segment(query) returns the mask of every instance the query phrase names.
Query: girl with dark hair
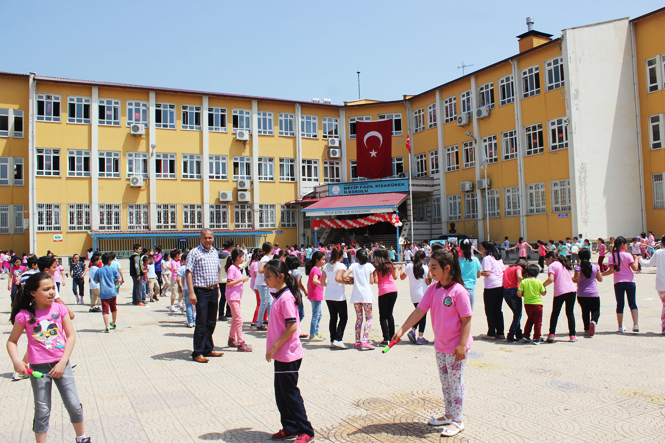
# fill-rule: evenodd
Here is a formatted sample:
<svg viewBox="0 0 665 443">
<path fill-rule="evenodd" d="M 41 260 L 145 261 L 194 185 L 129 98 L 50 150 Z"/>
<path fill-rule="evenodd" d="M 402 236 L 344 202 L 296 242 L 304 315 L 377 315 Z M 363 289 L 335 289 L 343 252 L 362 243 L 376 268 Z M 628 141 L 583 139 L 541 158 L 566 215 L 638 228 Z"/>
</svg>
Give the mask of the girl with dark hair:
<svg viewBox="0 0 665 443">
<path fill-rule="evenodd" d="M 483 298 L 488 326 L 488 332 L 480 338 L 488 340 L 504 339 L 504 321 L 502 309 L 503 297 L 503 281 L 504 265 L 499 253 L 493 243 L 486 241 L 481 242 L 482 268 L 481 274 L 485 279 Z"/>
<path fill-rule="evenodd" d="M 409 277 L 409 283 L 411 302 L 417 307 L 432 280 L 428 277 L 429 269 L 424 263 L 426 259 L 426 254 L 424 250 L 419 250 L 414 255 L 411 263 L 407 265 L 400 277 L 401 281 Z M 421 319 L 407 334 L 410 341 L 415 344 L 426 344 L 430 342 L 423 337 L 426 324 L 426 313 Z M 416 339 L 416 327 L 418 327 L 418 336 Z"/>
<path fill-rule="evenodd" d="M 267 331 L 267 327 L 265 324 L 265 315 L 269 316 L 272 303 L 272 298 L 269 289 L 265 283 L 264 278 L 264 268 L 266 263 L 271 260 L 271 254 L 273 250 L 273 245 L 269 242 L 264 242 L 258 256 L 259 261 L 254 286 L 258 291 L 260 298 L 260 305 L 257 318 L 257 330 Z"/>
<path fill-rule="evenodd" d="M 348 313 L 345 292 L 345 286 L 350 281 L 344 279 L 343 275 L 347 268 L 343 262 L 343 252 L 337 245 L 332 249 L 330 262 L 323 267 L 322 285 L 326 287 L 324 298 L 330 314 L 329 328 L 331 344 L 331 347 L 335 348 L 346 349 L 347 347 L 343 342 L 344 331 L 348 320 Z"/>
<path fill-rule="evenodd" d="M 578 252 L 580 264 L 574 267 L 574 275 L 572 281 L 577 284 L 577 300 L 581 309 L 585 333 L 591 338 L 594 334 L 600 314 L 600 299 L 598 287 L 596 281 L 602 282 L 602 276 L 599 265 L 590 263 L 591 255 L 590 249 L 583 248 Z"/>
<path fill-rule="evenodd" d="M 527 247 L 529 248 L 531 252 L 533 252 L 533 248 L 532 247 L 528 242 L 524 241 L 523 237 L 519 237 L 517 244 L 513 247 L 509 249 L 511 250 L 518 249 L 518 258 L 528 260 L 528 256 Z"/>
<path fill-rule="evenodd" d="M 250 280 L 250 288 L 254 293 L 256 297 L 256 306 L 251 324 L 251 327 L 256 327 L 257 325 L 258 314 L 261 303 L 260 295 L 258 290 L 255 286 L 255 281 L 257 277 L 258 270 L 259 264 L 259 259 L 260 249 L 256 248 L 252 252 L 251 260 L 249 268 Z M 267 311 L 264 311 L 263 322 L 267 322 Z"/>
<path fill-rule="evenodd" d="M 638 263 L 634 260 L 633 256 L 626 251 L 629 242 L 623 237 L 619 235 L 614 242 L 612 253 L 608 261 L 609 267 L 602 275 L 606 276 L 614 274 L 614 288 L 617 305 L 616 313 L 617 313 L 618 330 L 619 334 L 624 332 L 623 323 L 623 313 L 625 304 L 624 295 L 625 293 L 630 308 L 633 321 L 633 332 L 639 332 L 638 319 L 638 309 L 636 303 L 636 291 L 635 278 L 633 272 L 638 270 Z"/>
<path fill-rule="evenodd" d="M 662 236 L 660 242 L 660 248 L 655 251 L 648 260 L 640 259 L 640 263 L 644 266 L 648 267 L 653 266 L 657 266 L 656 281 L 656 289 L 663 305 L 661 316 L 661 326 L 662 334 L 665 335 L 665 236 Z M 649 232 L 652 237 L 652 234 L 650 230 Z"/>
<path fill-rule="evenodd" d="M 275 375 L 274 382 L 276 402 L 281 418 L 282 428 L 276 433 L 271 436 L 274 441 L 296 436 L 298 442 L 311 442 L 314 437 L 314 431 L 308 419 L 303 400 L 298 385 L 299 371 L 304 354 L 302 344 L 299 338 L 300 328 L 297 305 L 302 303 L 296 282 L 285 263 L 279 260 L 271 260 L 264 264 L 263 271 L 265 282 L 268 288 L 274 292 L 266 339 L 266 360 L 270 363 L 273 359 Z"/>
<path fill-rule="evenodd" d="M 46 442 L 51 410 L 51 394 L 53 382 L 57 387 L 76 433 L 76 443 L 90 443 L 90 438 L 85 436 L 82 407 L 78 397 L 69 358 L 73 350 L 76 340 L 75 331 L 66 307 L 61 303 L 55 303 L 55 284 L 48 274 L 41 272 L 30 276 L 16 295 L 10 318 L 13 328 L 7 343 L 7 349 L 13 363 L 15 372 L 28 376 L 26 364 L 21 360 L 18 353 L 17 343 L 25 330 L 28 341 L 27 359 L 30 369 L 48 375 L 48 377 L 30 379 L 34 397 L 35 411 L 33 423 L 33 430 L 37 442 Z"/>
<path fill-rule="evenodd" d="M 353 275 L 353 287 L 350 301 L 353 303 L 356 314 L 355 335 L 355 349 L 374 349 L 373 345 L 369 343 L 369 334 L 372 324 L 372 314 L 373 294 L 370 285 L 376 283 L 374 275 L 375 267 L 369 261 L 366 251 L 361 248 L 356 251 L 356 258 L 357 262 L 352 264 L 348 270 L 344 272 L 343 278 L 348 280 L 351 274 Z M 363 319 L 364 321 L 364 333 L 363 330 Z"/>
<path fill-rule="evenodd" d="M 302 282 L 302 272 L 299 268 L 300 264 L 300 260 L 296 256 L 291 256 L 284 260 L 292 276 L 296 281 L 302 297 L 303 293 L 307 298 L 307 290 L 304 286 Z M 299 319 L 301 323 L 305 317 L 305 313 L 304 304 L 300 303 L 298 306 L 299 315 Z M 303 334 L 301 333 L 299 337 L 302 339 L 305 338 L 309 338 L 308 334 Z"/>
<path fill-rule="evenodd" d="M 309 277 L 308 282 L 307 292 L 312 308 L 312 318 L 310 324 L 310 330 L 309 339 L 312 341 L 323 341 L 324 337 L 319 334 L 319 326 L 322 315 L 321 310 L 321 304 L 324 293 L 322 279 L 322 268 L 325 263 L 325 253 L 319 250 L 313 251 L 312 258 L 306 263 L 306 273 Z"/>
<path fill-rule="evenodd" d="M 520 340 L 523 335 L 520 326 L 522 311 L 522 299 L 516 295 L 520 284 L 523 279 L 526 269 L 529 265 L 528 261 L 524 258 L 520 258 L 512 265 L 505 269 L 503 276 L 503 296 L 507 304 L 513 313 L 513 319 L 508 331 L 507 340 L 512 342 Z"/>
<path fill-rule="evenodd" d="M 394 335 L 392 340 L 397 341 L 429 311 L 431 315 L 437 364 L 441 380 L 446 408 L 444 416 L 430 418 L 428 424 L 434 426 L 445 426 L 441 433 L 441 437 L 451 437 L 464 430 L 463 415 L 465 396 L 463 377 L 467 353 L 473 342 L 470 332 L 472 311 L 468 292 L 464 289 L 462 276 L 457 255 L 450 251 L 440 250 L 432 253 L 429 271 L 432 278 L 436 283 L 429 286 L 420 303 Z"/>
<path fill-rule="evenodd" d="M 243 291 L 244 282 L 248 281 L 250 277 L 243 275 L 241 267 L 244 261 L 244 250 L 235 248 L 227 258 L 225 266 L 225 270 L 227 274 L 226 291 L 226 302 L 230 307 L 232 319 L 228 342 L 228 347 L 235 347 L 241 352 L 251 352 L 253 349 L 244 342 L 242 332 L 242 322 L 241 302 Z"/>
<path fill-rule="evenodd" d="M 481 275 L 482 267 L 480 262 L 477 257 L 474 256 L 473 251 L 473 246 L 471 240 L 465 239 L 460 242 L 460 247 L 462 254 L 459 260 L 460 267 L 465 288 L 469 292 L 472 310 L 473 310 L 475 302 L 475 291 L 477 280 Z"/>
<path fill-rule="evenodd" d="M 547 254 L 548 250 L 547 246 L 546 245 L 543 241 L 539 240 L 538 241 L 538 263 L 540 267 L 540 272 L 544 272 L 545 264 L 545 255 Z"/>
<path fill-rule="evenodd" d="M 402 268 L 401 266 L 395 267 L 390 260 L 388 251 L 385 248 L 379 247 L 373 251 L 373 262 L 375 269 L 375 279 L 378 285 L 378 293 L 379 297 L 378 301 L 379 307 L 380 321 L 383 337 L 382 346 L 387 345 L 394 334 L 395 329 L 393 311 L 397 296 L 397 287 L 395 281 L 397 279 Z"/>
<path fill-rule="evenodd" d="M 573 269 L 568 258 L 564 255 L 556 255 L 550 251 L 546 256 L 546 263 L 548 267 L 548 278 L 543 284 L 544 287 L 554 283 L 553 308 L 550 320 L 549 334 L 546 341 L 552 343 L 555 339 L 555 334 L 558 318 L 562 307 L 565 302 L 566 305 L 565 311 L 568 322 L 569 334 L 569 338 L 571 342 L 577 341 L 575 329 L 574 307 L 576 296 L 576 288 L 570 276 L 570 270 Z"/>
</svg>

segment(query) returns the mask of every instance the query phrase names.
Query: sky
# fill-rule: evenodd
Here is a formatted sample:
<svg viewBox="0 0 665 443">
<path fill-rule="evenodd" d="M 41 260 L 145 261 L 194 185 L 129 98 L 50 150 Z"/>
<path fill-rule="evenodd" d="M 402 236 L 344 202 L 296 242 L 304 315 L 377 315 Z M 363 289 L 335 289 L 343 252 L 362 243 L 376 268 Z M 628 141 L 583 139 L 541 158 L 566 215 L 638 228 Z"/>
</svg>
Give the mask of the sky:
<svg viewBox="0 0 665 443">
<path fill-rule="evenodd" d="M 425 91 L 459 77 L 462 63 L 474 66 L 466 68 L 466 74 L 515 54 L 519 51 L 516 36 L 527 31 L 525 17 L 534 16 L 536 30 L 560 36 L 563 29 L 626 17 L 633 18 L 662 7 L 662 2 L 654 0 L 627 1 L 623 0 L 562 0 L 552 3 L 541 1 L 358 0 L 298 1 L 238 0 L 234 1 L 164 0 L 84 0 L 0 0 L 0 71 L 22 73 L 33 71 L 39 75 L 310 101 L 311 97 L 328 98 L 337 104 L 358 99 L 358 77 L 356 73 L 360 69 L 360 97 L 378 100 L 396 100 Z"/>
</svg>

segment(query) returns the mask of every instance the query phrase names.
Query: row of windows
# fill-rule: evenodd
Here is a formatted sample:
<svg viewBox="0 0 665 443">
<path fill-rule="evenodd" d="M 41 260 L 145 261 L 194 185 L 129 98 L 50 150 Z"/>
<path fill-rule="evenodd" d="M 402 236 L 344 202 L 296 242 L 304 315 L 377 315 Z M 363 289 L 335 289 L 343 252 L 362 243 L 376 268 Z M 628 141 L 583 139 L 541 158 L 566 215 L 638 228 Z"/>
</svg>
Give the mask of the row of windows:
<svg viewBox="0 0 665 443">
<path fill-rule="evenodd" d="M 24 233 L 24 205 L 0 205 L 0 234 L 20 234 Z M 13 227 L 11 221 L 13 216 Z"/>
<path fill-rule="evenodd" d="M 37 203 L 37 231 L 45 232 L 50 231 L 57 232 L 62 230 L 61 204 L 47 203 Z M 91 229 L 91 205 L 87 203 L 68 203 L 67 208 L 67 231 L 87 231 Z M 121 204 L 99 204 L 99 231 L 120 231 L 122 212 Z M 149 206 L 145 204 L 127 204 L 127 230 L 150 230 Z M 157 204 L 156 230 L 177 230 L 178 204 Z M 182 229 L 198 230 L 203 228 L 203 204 L 182 204 Z M 210 229 L 230 229 L 229 214 L 229 205 L 221 204 L 211 204 L 208 215 Z M 234 229 L 254 229 L 252 204 L 235 204 L 233 209 Z M 258 228 L 277 228 L 276 215 L 276 204 L 258 204 Z M 280 228 L 295 228 L 297 224 L 297 209 L 281 204 L 281 217 Z M 8 206 L 0 206 L 0 233 L 8 233 L 8 221 L 9 213 Z M 22 234 L 22 218 L 23 212 L 21 208 L 21 219 L 20 226 Z M 3 230 L 6 223 L 7 232 Z"/>
</svg>

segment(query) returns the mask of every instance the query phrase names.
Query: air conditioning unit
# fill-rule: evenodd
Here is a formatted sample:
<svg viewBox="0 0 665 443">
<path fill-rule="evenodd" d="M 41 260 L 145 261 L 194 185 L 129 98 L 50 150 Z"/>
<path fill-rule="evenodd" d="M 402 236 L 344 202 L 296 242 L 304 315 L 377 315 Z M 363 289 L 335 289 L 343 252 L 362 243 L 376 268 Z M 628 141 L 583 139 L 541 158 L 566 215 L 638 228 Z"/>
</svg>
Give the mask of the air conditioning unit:
<svg viewBox="0 0 665 443">
<path fill-rule="evenodd" d="M 251 193 L 249 192 L 238 192 L 238 196 L 237 201 L 240 202 L 250 202 L 251 200 Z"/>
<path fill-rule="evenodd" d="M 480 119 L 484 118 L 489 117 L 490 113 L 490 106 L 483 106 L 476 109 L 476 118 Z"/>
<path fill-rule="evenodd" d="M 477 188 L 480 190 L 489 189 L 491 185 L 489 177 L 488 179 L 481 179 L 477 180 Z"/>
<path fill-rule="evenodd" d="M 340 139 L 336 138 L 329 138 L 328 141 L 327 146 L 333 148 L 339 148 L 340 146 Z"/>
<path fill-rule="evenodd" d="M 133 187 L 142 187 L 143 185 L 144 180 L 143 176 L 135 175 L 134 175 L 130 177 L 130 186 Z"/>
<path fill-rule="evenodd" d="M 144 135 L 145 133 L 145 128 L 143 124 L 137 123 L 132 123 L 130 127 L 130 131 L 131 135 L 136 136 Z"/>
<path fill-rule="evenodd" d="M 460 114 L 457 118 L 457 125 L 460 126 L 465 126 L 469 124 L 470 122 L 469 114 L 463 113 L 465 114 Z"/>
<path fill-rule="evenodd" d="M 237 130 L 236 135 L 236 140 L 241 141 L 248 141 L 249 139 L 250 134 L 248 130 Z"/>
<path fill-rule="evenodd" d="M 331 159 L 337 159 L 341 158 L 342 152 L 341 154 L 341 149 L 329 149 L 328 152 L 328 157 Z"/>
<path fill-rule="evenodd" d="M 233 199 L 233 195 L 231 191 L 219 191 L 219 201 L 222 202 L 231 202 Z"/>
<path fill-rule="evenodd" d="M 237 181 L 237 187 L 239 191 L 245 191 L 250 189 L 251 188 L 251 184 L 250 180 L 242 179 L 241 179 Z"/>
<path fill-rule="evenodd" d="M 466 182 L 461 182 L 460 185 L 461 192 L 469 192 L 473 191 L 473 182 L 471 181 L 464 181 Z"/>
</svg>

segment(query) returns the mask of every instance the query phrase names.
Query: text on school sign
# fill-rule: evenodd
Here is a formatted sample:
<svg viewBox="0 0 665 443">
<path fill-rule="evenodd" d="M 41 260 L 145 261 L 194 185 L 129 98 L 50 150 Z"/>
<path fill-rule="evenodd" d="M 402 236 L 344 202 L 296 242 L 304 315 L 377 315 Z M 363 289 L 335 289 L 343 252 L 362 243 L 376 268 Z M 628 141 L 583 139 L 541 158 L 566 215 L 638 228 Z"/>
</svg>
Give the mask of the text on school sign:
<svg viewBox="0 0 665 443">
<path fill-rule="evenodd" d="M 382 193 L 401 192 L 408 192 L 408 179 L 398 179 L 394 180 L 389 180 L 373 181 L 353 183 L 347 183 L 333 184 L 329 185 L 329 195 L 332 196 L 357 195 Z"/>
</svg>

